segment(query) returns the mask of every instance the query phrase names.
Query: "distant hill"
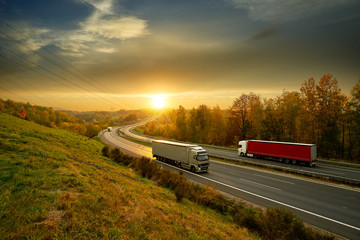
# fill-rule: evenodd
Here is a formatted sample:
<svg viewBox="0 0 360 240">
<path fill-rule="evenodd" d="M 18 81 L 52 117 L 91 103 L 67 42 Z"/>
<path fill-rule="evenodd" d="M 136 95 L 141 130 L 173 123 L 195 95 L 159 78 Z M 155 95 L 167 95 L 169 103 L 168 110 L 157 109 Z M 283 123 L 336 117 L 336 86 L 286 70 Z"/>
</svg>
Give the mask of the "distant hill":
<svg viewBox="0 0 360 240">
<path fill-rule="evenodd" d="M 157 239 L 255 239 L 246 229 L 236 226 L 231 220 L 216 212 L 186 200 L 178 203 L 174 194 L 169 190 L 155 185 L 126 168 L 114 163 L 100 154 L 103 144 L 95 140 L 63 130 L 49 128 L 2 113 L 0 113 L 0 239 Z"/>
<path fill-rule="evenodd" d="M 90 137 L 96 136 L 101 129 L 105 129 L 109 126 L 124 124 L 147 118 L 152 115 L 152 112 L 147 110 L 121 110 L 114 112 L 98 111 L 84 112 L 68 111 L 56 109 L 49 107 L 39 106 L 28 103 L 17 102 L 10 100 L 2 100 L 0 97 L 0 111 L 47 127 L 65 129 L 75 133 Z"/>
</svg>

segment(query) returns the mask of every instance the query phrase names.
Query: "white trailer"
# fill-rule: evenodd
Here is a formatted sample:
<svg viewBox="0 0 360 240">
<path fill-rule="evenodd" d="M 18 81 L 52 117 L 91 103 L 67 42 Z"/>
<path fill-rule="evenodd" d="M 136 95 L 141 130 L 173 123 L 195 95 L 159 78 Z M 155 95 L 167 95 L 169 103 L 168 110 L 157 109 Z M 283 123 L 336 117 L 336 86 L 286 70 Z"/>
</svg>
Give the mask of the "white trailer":
<svg viewBox="0 0 360 240">
<path fill-rule="evenodd" d="M 173 142 L 161 140 L 153 140 L 152 143 L 152 154 L 157 160 L 166 162 L 177 166 L 186 169 L 190 170 L 193 172 L 207 172 L 209 169 L 209 159 L 206 150 L 199 146 L 198 145 Z"/>
</svg>

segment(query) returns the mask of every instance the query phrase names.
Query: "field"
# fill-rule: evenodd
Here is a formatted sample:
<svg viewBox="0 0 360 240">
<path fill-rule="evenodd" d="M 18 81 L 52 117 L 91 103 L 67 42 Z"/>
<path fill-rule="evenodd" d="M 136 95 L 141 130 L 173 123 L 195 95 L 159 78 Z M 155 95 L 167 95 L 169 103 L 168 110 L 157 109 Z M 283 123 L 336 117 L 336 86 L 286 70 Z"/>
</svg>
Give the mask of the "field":
<svg viewBox="0 0 360 240">
<path fill-rule="evenodd" d="M 257 239 L 254 235 L 249 233 L 247 229 L 239 227 L 228 218 L 215 211 L 199 205 L 185 199 L 177 203 L 174 193 L 170 190 L 157 186 L 150 181 L 137 175 L 130 169 L 117 164 L 100 154 L 104 145 L 101 142 L 63 130 L 48 128 L 4 114 L 0 112 L 0 239 L 18 239 L 22 238 L 35 239 L 159 239 Z"/>
</svg>

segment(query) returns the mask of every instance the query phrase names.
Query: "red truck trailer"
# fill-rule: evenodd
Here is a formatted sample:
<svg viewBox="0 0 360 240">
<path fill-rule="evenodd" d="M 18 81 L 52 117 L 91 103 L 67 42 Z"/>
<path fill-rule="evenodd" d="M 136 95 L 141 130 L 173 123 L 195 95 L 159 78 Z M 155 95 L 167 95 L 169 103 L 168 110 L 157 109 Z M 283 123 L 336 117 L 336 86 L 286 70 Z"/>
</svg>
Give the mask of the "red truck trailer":
<svg viewBox="0 0 360 240">
<path fill-rule="evenodd" d="M 299 163 L 304 163 L 310 166 L 314 166 L 316 163 L 316 145 L 314 144 L 293 143 L 287 142 L 266 141 L 256 140 L 245 140 L 243 141 L 239 141 L 238 152 L 239 156 L 245 156 L 257 158 L 269 157 L 277 160 L 281 162 L 296 164 Z"/>
</svg>

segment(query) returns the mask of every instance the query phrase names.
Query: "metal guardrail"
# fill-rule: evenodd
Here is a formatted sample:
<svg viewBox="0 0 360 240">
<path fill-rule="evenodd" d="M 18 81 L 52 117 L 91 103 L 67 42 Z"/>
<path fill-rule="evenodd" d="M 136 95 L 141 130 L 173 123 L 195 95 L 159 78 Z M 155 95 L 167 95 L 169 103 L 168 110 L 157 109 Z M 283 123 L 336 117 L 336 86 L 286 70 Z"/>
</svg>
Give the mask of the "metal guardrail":
<svg viewBox="0 0 360 240">
<path fill-rule="evenodd" d="M 317 159 L 317 162 L 320 163 L 331 164 L 348 167 L 360 168 L 360 164 L 351 163 L 335 161 L 327 160 Z M 140 133 L 134 130 L 134 128 L 131 128 L 130 131 L 132 133 L 136 135 L 137 135 L 154 139 L 160 139 L 172 141 L 177 142 L 185 143 L 189 143 L 191 142 L 179 141 L 172 139 L 162 138 L 154 136 L 143 134 Z M 238 150 L 235 148 L 231 148 L 227 147 L 217 146 L 212 145 L 195 143 L 195 144 L 206 147 L 217 149 L 222 149 L 224 150 L 236 152 Z"/>
<path fill-rule="evenodd" d="M 311 177 L 321 179 L 334 181 L 339 183 L 343 183 L 358 186 L 360 186 L 360 180 L 356 179 L 345 178 L 345 177 L 334 176 L 327 174 L 315 172 L 311 172 L 306 170 L 302 170 L 281 166 L 264 163 L 256 162 L 248 160 L 238 158 L 234 158 L 218 155 L 212 154 L 208 155 L 220 159 L 228 160 L 236 162 L 241 162 L 245 164 L 250 165 L 276 170 L 289 173 L 294 173 L 299 175 Z M 360 164 L 347 163 L 343 162 L 334 161 L 326 160 L 319 160 L 318 158 L 317 162 L 320 163 L 331 164 L 335 164 L 340 166 L 353 167 L 360 168 Z M 221 147 L 211 145 L 201 144 L 197 144 L 199 145 L 211 148 L 227 150 L 235 151 L 235 148 Z M 133 134 L 154 139 L 160 139 L 157 137 L 151 136 L 139 133 L 134 130 L 134 128 L 129 129 Z M 173 141 L 175 140 L 169 139 L 167 139 Z M 182 142 L 180 141 L 175 141 L 176 142 Z M 182 143 L 187 143 L 186 141 Z M 163 139 L 165 138 L 160 138 Z"/>
<path fill-rule="evenodd" d="M 316 172 L 312 172 L 305 170 L 295 169 L 282 166 L 274 165 L 266 163 L 255 162 L 253 161 L 238 158 L 234 158 L 217 155 L 211 154 L 208 155 L 219 159 L 229 160 L 235 162 L 241 162 L 246 164 L 247 165 L 251 165 L 259 167 L 264 167 L 270 169 L 276 170 L 289 173 L 295 173 L 299 175 L 311 177 L 321 179 L 334 181 L 339 183 L 343 183 L 358 186 L 360 186 L 360 180 L 356 179 L 352 179 L 344 177 L 334 176 L 333 175 Z"/>
</svg>

